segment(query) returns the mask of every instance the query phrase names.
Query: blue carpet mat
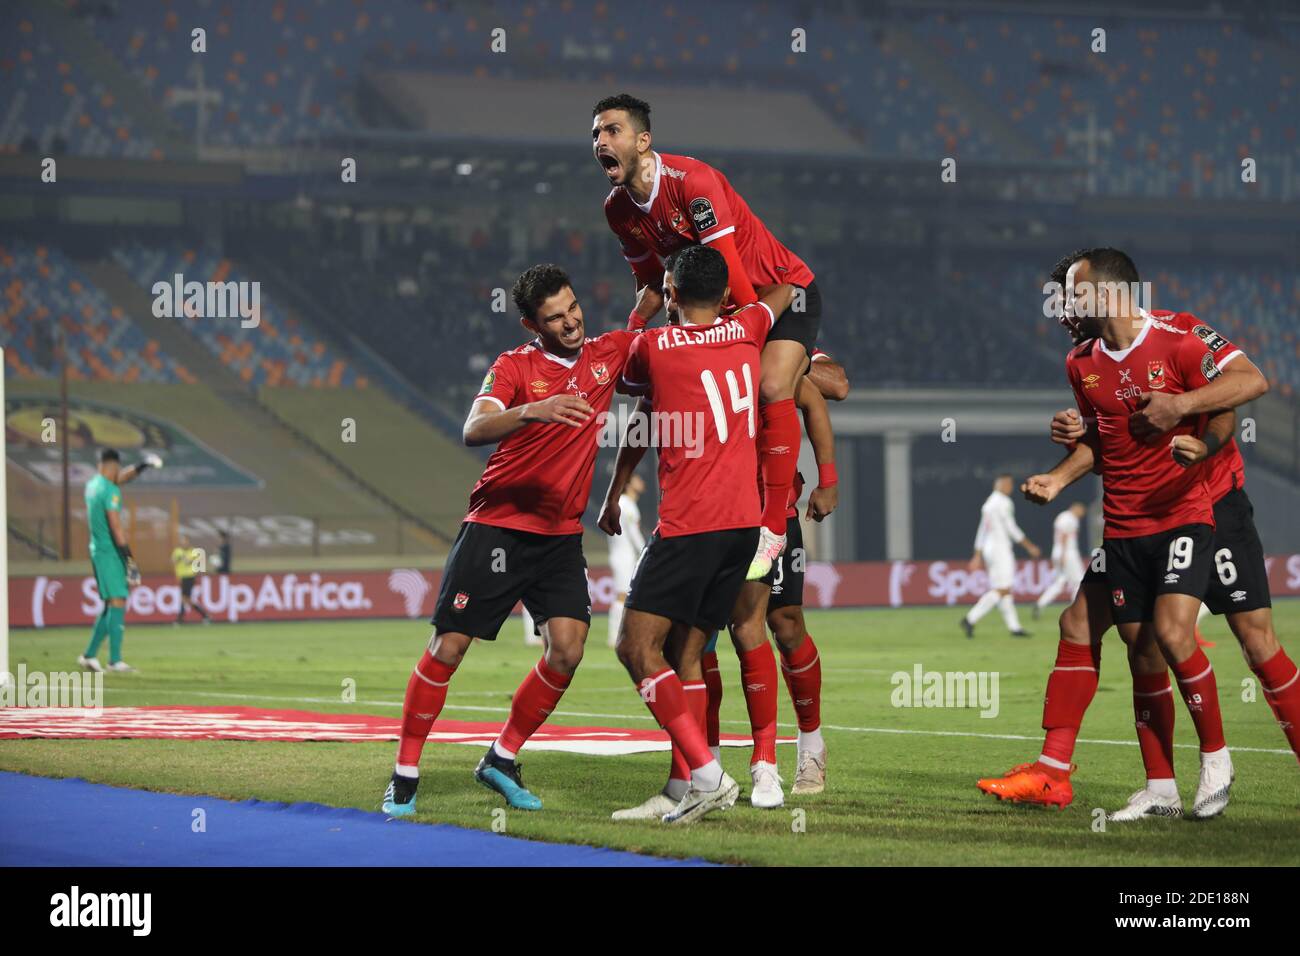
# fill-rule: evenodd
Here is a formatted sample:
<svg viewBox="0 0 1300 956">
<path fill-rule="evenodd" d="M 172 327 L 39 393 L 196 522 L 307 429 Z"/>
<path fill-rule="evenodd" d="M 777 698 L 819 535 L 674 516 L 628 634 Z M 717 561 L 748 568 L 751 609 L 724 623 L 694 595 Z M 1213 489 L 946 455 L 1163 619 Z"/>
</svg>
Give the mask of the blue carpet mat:
<svg viewBox="0 0 1300 956">
<path fill-rule="evenodd" d="M 164 794 L 89 783 L 79 779 L 52 779 L 0 771 L 0 866 L 700 866 L 705 862 L 671 860 L 600 848 L 538 842 L 448 825 L 429 825 L 386 820 L 383 814 L 307 803 L 287 804 L 249 800 L 237 803 L 210 797 Z M 195 809 L 204 809 L 206 832 L 192 832 Z"/>
</svg>

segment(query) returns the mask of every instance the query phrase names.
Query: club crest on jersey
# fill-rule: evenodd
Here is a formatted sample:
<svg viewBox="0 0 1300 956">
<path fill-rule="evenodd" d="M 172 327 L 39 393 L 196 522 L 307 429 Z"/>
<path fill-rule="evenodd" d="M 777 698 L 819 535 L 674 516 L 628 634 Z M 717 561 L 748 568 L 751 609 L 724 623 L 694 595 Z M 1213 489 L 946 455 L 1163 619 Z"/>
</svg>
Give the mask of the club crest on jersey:
<svg viewBox="0 0 1300 956">
<path fill-rule="evenodd" d="M 1148 386 L 1153 390 L 1165 388 L 1165 370 L 1163 360 L 1153 360 L 1148 363 Z"/>
<path fill-rule="evenodd" d="M 1114 607 L 1121 608 L 1125 606 L 1125 594 L 1123 588 L 1115 588 L 1112 593 L 1112 602 Z"/>
<path fill-rule="evenodd" d="M 491 393 L 495 382 L 495 370 L 489 370 L 482 383 L 479 394 L 483 395 Z"/>
<path fill-rule="evenodd" d="M 465 592 L 459 592 L 454 596 L 453 605 L 456 611 L 463 611 L 466 607 L 469 600 L 469 595 Z"/>
<path fill-rule="evenodd" d="M 1100 382 L 1100 374 L 1092 373 L 1083 378 L 1083 383 L 1086 390 L 1097 388 Z"/>
<path fill-rule="evenodd" d="M 606 363 L 597 363 L 592 365 L 591 370 L 597 385 L 603 386 L 607 384 L 609 380 L 609 373 Z"/>
<path fill-rule="evenodd" d="M 710 201 L 706 198 L 701 197 L 691 201 L 690 210 L 693 222 L 697 233 L 703 232 L 716 226 L 717 222 L 716 215 Z"/>
</svg>

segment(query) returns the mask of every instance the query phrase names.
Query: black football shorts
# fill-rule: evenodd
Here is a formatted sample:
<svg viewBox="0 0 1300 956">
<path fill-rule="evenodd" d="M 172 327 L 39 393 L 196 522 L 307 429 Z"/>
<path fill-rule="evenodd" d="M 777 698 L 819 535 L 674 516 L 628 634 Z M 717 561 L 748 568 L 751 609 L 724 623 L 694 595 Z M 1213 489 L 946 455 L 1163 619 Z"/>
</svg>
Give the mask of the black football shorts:
<svg viewBox="0 0 1300 956">
<path fill-rule="evenodd" d="M 1233 489 L 1214 504 L 1215 527 L 1210 578 L 1204 601 L 1213 614 L 1230 614 L 1272 607 L 1264 551 L 1253 518 L 1253 506 L 1244 489 Z"/>
<path fill-rule="evenodd" d="M 590 602 L 586 564 L 581 545 L 582 534 L 545 535 L 466 521 L 461 527 L 445 565 L 441 587 L 432 621 L 437 633 L 455 632 L 491 641 L 520 599 L 539 626 L 552 617 L 572 618 L 590 624 Z"/>
<path fill-rule="evenodd" d="M 722 629 L 729 623 L 735 603 L 758 546 L 759 530 L 755 527 L 723 530 L 664 538 L 655 532 L 637 563 L 624 607 L 657 615 L 698 627 L 706 631 Z"/>
</svg>

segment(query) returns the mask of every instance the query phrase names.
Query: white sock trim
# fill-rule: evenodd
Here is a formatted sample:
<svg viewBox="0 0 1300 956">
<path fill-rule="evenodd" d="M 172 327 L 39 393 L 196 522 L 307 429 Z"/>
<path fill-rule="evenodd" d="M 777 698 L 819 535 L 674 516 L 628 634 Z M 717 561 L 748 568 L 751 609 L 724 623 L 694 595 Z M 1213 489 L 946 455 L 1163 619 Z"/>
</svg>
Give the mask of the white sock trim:
<svg viewBox="0 0 1300 956">
<path fill-rule="evenodd" d="M 1300 678 L 1300 667 L 1296 671 L 1288 681 L 1276 688 L 1266 687 L 1261 680 L 1261 685 L 1265 692 L 1273 694 L 1279 693 L 1289 687 Z"/>
<path fill-rule="evenodd" d="M 1172 695 L 1173 691 L 1172 685 L 1161 690 L 1152 692 L 1141 692 L 1133 691 L 1133 697 L 1155 697 L 1165 695 L 1167 694 Z"/>
<path fill-rule="evenodd" d="M 564 687 L 559 687 L 549 682 L 541 672 L 539 663 L 534 665 L 534 671 L 541 681 L 553 690 L 562 693 L 567 689 Z"/>
<path fill-rule="evenodd" d="M 415 675 L 428 684 L 435 687 L 447 687 L 450 681 L 441 683 L 436 682 L 422 674 L 417 668 L 413 672 Z"/>
<path fill-rule="evenodd" d="M 395 765 L 395 771 L 397 775 L 408 778 L 414 779 L 418 779 L 419 775 L 419 770 L 418 766 L 412 765 L 403 765 L 399 763 Z"/>
<path fill-rule="evenodd" d="M 1207 667 L 1199 674 L 1192 678 L 1186 679 L 1186 680 L 1179 678 L 1178 682 L 1182 685 L 1185 685 L 1197 682 L 1203 678 L 1208 674 L 1212 672 L 1212 664 L 1207 664 Z"/>
<path fill-rule="evenodd" d="M 1042 754 L 1040 754 L 1038 761 L 1050 767 L 1068 772 L 1070 768 L 1070 763 L 1064 763 L 1060 761 Z"/>
</svg>

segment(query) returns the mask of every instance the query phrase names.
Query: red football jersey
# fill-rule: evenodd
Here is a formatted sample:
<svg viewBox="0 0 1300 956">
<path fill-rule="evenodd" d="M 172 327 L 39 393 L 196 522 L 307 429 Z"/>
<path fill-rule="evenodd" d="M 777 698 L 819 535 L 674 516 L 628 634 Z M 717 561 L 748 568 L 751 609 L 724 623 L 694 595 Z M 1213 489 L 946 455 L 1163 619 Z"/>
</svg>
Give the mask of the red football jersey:
<svg viewBox="0 0 1300 956">
<path fill-rule="evenodd" d="M 778 241 L 719 170 L 690 157 L 654 152 L 655 172 L 650 200 L 643 208 L 622 185 L 614 188 L 605 201 L 605 214 L 612 230 L 620 239 L 625 257 L 633 267 L 655 255 L 660 261 L 676 250 L 692 244 L 707 244 L 732 232 L 750 283 L 754 286 L 788 283 L 807 288 L 815 276 L 804 262 Z"/>
<path fill-rule="evenodd" d="M 1244 462 L 1236 441 L 1233 437 L 1206 463 L 1209 473 L 1207 478 L 1212 501 L 1217 502 L 1225 495 L 1235 489 L 1244 487 L 1245 481 Z M 1228 342 L 1190 313 L 1176 313 L 1164 310 L 1152 310 L 1152 315 L 1180 328 L 1204 336 L 1209 345 L 1213 338 L 1213 344 L 1218 346 L 1216 367 L 1221 370 L 1228 357 L 1240 354 L 1240 350 L 1231 348 Z M 1199 328 L 1206 331 L 1196 333 Z"/>
<path fill-rule="evenodd" d="M 633 341 L 642 333 L 620 330 L 587 339 L 577 356 L 566 360 L 545 351 L 538 340 L 500 355 L 487 374 L 476 400 L 488 400 L 505 409 L 566 393 L 583 398 L 596 412 L 581 428 L 559 423 L 530 423 L 501 441 L 488 459 L 483 474 L 471 492 L 466 520 L 545 535 L 579 534 L 593 478 L 598 438 Z"/>
<path fill-rule="evenodd" d="M 648 394 L 651 400 L 661 496 L 657 532 L 663 538 L 728 529 L 757 527 L 762 517 L 755 476 L 758 466 L 755 437 L 758 423 L 760 351 L 775 320 L 771 310 L 759 301 L 709 325 L 669 326 L 647 330 L 634 342 L 624 373 L 624 384 L 630 391 Z"/>
<path fill-rule="evenodd" d="M 1110 352 L 1100 338 L 1089 340 L 1071 351 L 1067 359 L 1067 374 L 1083 416 L 1096 418 L 1101 450 L 1105 538 L 1141 537 L 1190 523 L 1214 524 L 1208 483 L 1209 471 L 1204 463 L 1186 469 L 1175 463 L 1168 446 L 1174 435 L 1199 434 L 1198 422 L 1188 421 L 1146 444 L 1131 437 L 1128 421 L 1143 392 L 1162 390 L 1174 395 L 1206 385 L 1238 350 L 1206 325 L 1205 333 L 1191 332 L 1150 315 L 1130 348 Z"/>
</svg>

